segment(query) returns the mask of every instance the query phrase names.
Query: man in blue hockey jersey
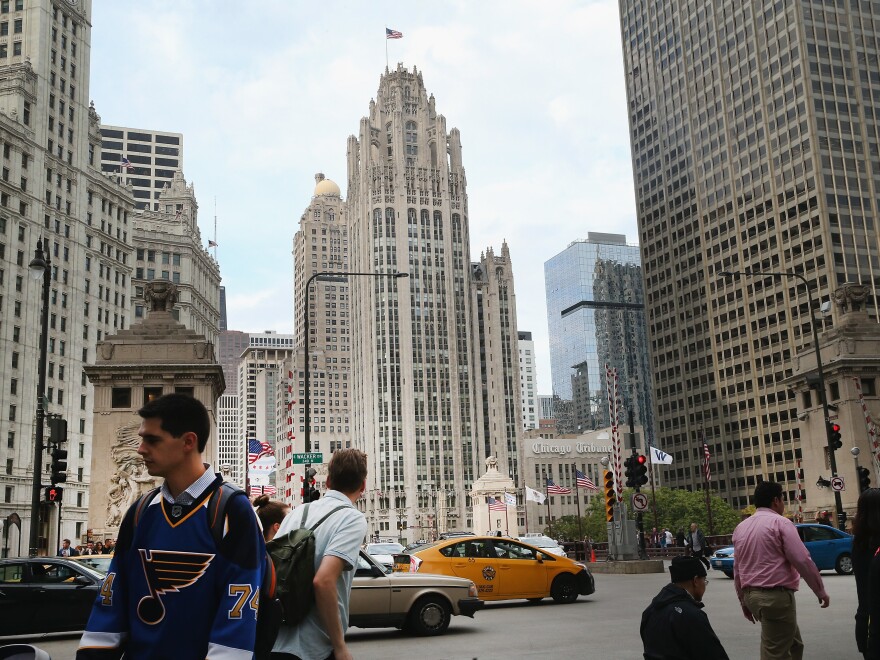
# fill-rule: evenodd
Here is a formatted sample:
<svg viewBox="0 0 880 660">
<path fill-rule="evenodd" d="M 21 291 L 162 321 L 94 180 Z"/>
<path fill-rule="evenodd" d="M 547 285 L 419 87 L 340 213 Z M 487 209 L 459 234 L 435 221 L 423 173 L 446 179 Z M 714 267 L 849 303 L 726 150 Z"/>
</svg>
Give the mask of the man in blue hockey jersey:
<svg viewBox="0 0 880 660">
<path fill-rule="evenodd" d="M 153 399 L 137 412 L 143 418 L 138 432 L 142 440 L 138 450 L 150 475 L 166 480 L 154 495 L 142 498 L 127 511 L 120 528 L 115 554 L 77 652 L 77 660 L 113 658 L 140 659 L 252 659 L 255 640 L 256 620 L 265 554 L 265 545 L 254 513 L 246 497 L 231 497 L 224 513 L 208 506 L 212 498 L 219 497 L 222 478 L 201 461 L 210 433 L 210 418 L 204 406 L 191 396 L 174 393 Z M 226 517 L 224 535 L 218 544 L 212 531 L 211 511 Z"/>
</svg>

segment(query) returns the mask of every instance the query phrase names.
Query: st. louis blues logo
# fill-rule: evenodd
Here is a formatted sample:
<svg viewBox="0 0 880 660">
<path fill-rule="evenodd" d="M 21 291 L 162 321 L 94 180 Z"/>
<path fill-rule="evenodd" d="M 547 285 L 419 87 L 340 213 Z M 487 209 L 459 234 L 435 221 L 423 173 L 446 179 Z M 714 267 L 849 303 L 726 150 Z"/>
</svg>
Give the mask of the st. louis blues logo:
<svg viewBox="0 0 880 660">
<path fill-rule="evenodd" d="M 195 583 L 206 571 L 215 554 L 140 549 L 139 553 L 150 593 L 139 601 L 137 609 L 138 616 L 145 624 L 154 625 L 161 622 L 165 615 L 165 607 L 161 597 L 166 593 L 178 591 Z"/>
<path fill-rule="evenodd" d="M 482 574 L 485 580 L 489 581 L 493 580 L 496 574 L 495 569 L 491 566 L 487 566 L 482 570 Z"/>
</svg>

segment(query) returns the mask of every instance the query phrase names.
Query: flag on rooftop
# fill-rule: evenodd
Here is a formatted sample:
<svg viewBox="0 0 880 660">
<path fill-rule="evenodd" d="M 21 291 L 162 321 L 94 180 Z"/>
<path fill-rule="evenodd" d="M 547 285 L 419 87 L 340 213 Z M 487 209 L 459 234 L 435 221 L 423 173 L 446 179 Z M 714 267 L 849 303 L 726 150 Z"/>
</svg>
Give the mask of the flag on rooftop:
<svg viewBox="0 0 880 660">
<path fill-rule="evenodd" d="M 208 242 L 208 247 L 218 247 L 218 243 L 214 241 L 209 239 Z"/>
<path fill-rule="evenodd" d="M 517 502 L 516 495 L 514 494 L 504 492 L 504 497 L 506 504 L 510 506 L 516 506 Z"/>
<path fill-rule="evenodd" d="M 594 490 L 598 491 L 599 489 L 594 482 L 590 479 L 583 473 L 576 469 L 576 487 L 583 488 L 589 490 Z"/>
<path fill-rule="evenodd" d="M 562 495 L 571 494 L 572 492 L 570 488 L 559 486 L 552 481 L 554 480 L 547 478 L 547 493 L 551 495 Z"/>
<path fill-rule="evenodd" d="M 505 511 L 506 513 L 507 508 L 506 504 L 503 502 L 495 499 L 491 496 L 489 496 L 488 501 L 488 506 L 490 511 Z"/>
<path fill-rule="evenodd" d="M 386 39 L 399 39 L 403 38 L 403 33 L 396 30 L 390 29 L 386 27 Z"/>
<path fill-rule="evenodd" d="M 129 160 L 129 159 L 123 156 L 122 158 L 121 156 L 121 167 L 126 169 L 126 170 L 130 171 L 134 169 L 134 167 Z"/>
</svg>

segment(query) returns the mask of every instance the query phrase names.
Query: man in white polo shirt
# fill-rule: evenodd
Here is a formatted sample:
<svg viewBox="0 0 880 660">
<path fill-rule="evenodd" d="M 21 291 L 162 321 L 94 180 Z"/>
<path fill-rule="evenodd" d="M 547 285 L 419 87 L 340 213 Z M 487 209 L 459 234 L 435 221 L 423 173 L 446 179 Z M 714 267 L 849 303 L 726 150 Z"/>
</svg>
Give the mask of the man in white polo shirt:
<svg viewBox="0 0 880 660">
<path fill-rule="evenodd" d="M 310 527 L 337 508 L 342 507 L 327 518 L 315 531 L 315 605 L 297 626 L 281 626 L 272 654 L 272 658 L 310 660 L 348 660 L 352 657 L 345 643 L 344 635 L 348 625 L 349 600 L 354 572 L 358 562 L 359 549 L 367 532 L 367 525 L 364 515 L 353 506 L 366 490 L 367 461 L 365 453 L 355 449 L 342 449 L 333 453 L 328 469 L 327 484 L 328 490 L 321 499 L 293 510 L 283 521 L 277 533 L 278 538 L 299 527 L 306 510 L 306 526 Z"/>
</svg>

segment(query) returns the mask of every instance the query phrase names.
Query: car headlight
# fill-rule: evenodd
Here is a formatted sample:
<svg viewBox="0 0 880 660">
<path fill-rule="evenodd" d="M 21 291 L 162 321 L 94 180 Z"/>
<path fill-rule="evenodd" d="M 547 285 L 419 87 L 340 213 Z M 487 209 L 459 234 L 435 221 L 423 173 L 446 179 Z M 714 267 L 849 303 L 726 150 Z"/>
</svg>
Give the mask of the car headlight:
<svg viewBox="0 0 880 660">
<path fill-rule="evenodd" d="M 476 586 L 473 582 L 471 582 L 468 589 L 468 596 L 472 598 L 478 598 L 478 592 Z"/>
</svg>

